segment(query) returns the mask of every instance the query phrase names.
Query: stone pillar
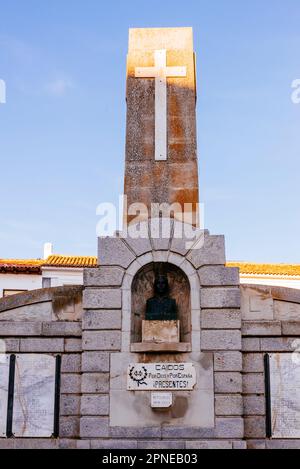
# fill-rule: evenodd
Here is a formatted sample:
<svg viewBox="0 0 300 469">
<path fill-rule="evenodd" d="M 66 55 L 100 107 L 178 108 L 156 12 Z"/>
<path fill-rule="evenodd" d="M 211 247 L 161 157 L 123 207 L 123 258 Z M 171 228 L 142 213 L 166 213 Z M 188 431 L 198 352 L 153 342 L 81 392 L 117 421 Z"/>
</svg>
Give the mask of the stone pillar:
<svg viewBox="0 0 300 469">
<path fill-rule="evenodd" d="M 84 310 L 82 324 L 82 384 L 80 438 L 90 440 L 109 437 L 109 388 L 110 354 L 120 350 L 121 344 L 121 294 L 120 287 L 123 276 L 123 269 L 115 267 L 102 267 L 95 269 L 84 269 L 84 282 L 85 288 L 83 298 L 83 306 Z M 87 441 L 87 447 L 91 444 Z"/>
<path fill-rule="evenodd" d="M 124 192 L 127 197 L 128 206 L 134 203 L 144 203 L 150 212 L 151 203 L 178 203 L 183 211 L 184 204 L 192 204 L 188 211 L 196 215 L 198 199 L 198 177 L 196 143 L 196 116 L 195 112 L 196 96 L 195 64 L 193 48 L 193 37 L 192 28 L 147 28 L 145 29 L 131 29 L 129 35 L 129 50 L 127 62 L 127 118 L 126 141 L 125 185 Z M 161 78 L 167 82 L 166 111 L 165 117 L 160 95 L 155 83 L 157 74 L 167 75 Z M 165 61 L 167 68 L 162 70 L 157 64 L 155 57 L 157 51 L 165 51 Z M 159 148 L 164 145 L 164 137 L 166 142 L 165 160 L 160 161 L 155 159 Z M 148 77 L 140 77 L 137 72 L 138 68 L 142 69 L 142 74 Z M 128 222 L 133 218 L 129 215 Z M 166 128 L 163 126 L 166 119 Z M 125 208 L 125 218 L 127 213 Z"/>
</svg>

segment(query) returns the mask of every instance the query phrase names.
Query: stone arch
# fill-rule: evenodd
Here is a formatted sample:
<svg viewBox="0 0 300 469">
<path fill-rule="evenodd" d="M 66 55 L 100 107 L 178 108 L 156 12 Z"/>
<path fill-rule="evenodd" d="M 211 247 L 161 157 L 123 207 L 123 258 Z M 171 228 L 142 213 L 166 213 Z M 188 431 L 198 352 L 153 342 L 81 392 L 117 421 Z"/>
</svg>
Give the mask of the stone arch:
<svg viewBox="0 0 300 469">
<path fill-rule="evenodd" d="M 169 251 L 156 251 L 154 250 L 136 258 L 127 269 L 123 279 L 122 286 L 122 351 L 130 351 L 130 344 L 135 340 L 139 339 L 140 337 L 132 323 L 132 289 L 136 275 L 148 266 L 152 266 L 159 263 L 169 265 L 172 272 L 181 272 L 181 278 L 185 280 L 189 291 L 189 309 L 188 320 L 183 326 L 181 337 L 181 341 L 190 342 L 192 351 L 200 351 L 200 284 L 196 269 L 183 255 L 173 253 Z M 184 290 L 187 291 L 187 286 Z M 182 306 L 185 303 L 181 302 Z"/>
<path fill-rule="evenodd" d="M 170 296 L 176 300 L 178 311 L 178 318 L 180 322 L 180 340 L 183 342 L 190 342 L 191 322 L 190 289 L 189 279 L 184 272 L 178 267 L 167 262 L 154 262 L 145 265 L 137 272 L 133 279 L 131 286 L 131 342 L 141 342 L 142 338 L 141 336 L 142 322 L 145 316 L 145 312 L 146 300 L 153 295 L 153 285 L 155 277 L 158 272 L 162 272 L 168 277 L 170 289 Z"/>
</svg>

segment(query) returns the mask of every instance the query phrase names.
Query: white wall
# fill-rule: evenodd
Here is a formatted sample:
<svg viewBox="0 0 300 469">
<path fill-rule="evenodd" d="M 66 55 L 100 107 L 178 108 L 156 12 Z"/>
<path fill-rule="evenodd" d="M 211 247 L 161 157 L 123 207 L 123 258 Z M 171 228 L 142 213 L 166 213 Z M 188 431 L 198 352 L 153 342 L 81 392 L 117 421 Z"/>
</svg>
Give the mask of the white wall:
<svg viewBox="0 0 300 469">
<path fill-rule="evenodd" d="M 4 297 L 3 296 L 3 290 L 8 289 L 13 290 L 11 289 L 18 290 L 32 290 L 42 288 L 42 276 L 39 274 L 18 274 L 0 273 L 0 298 Z"/>
<path fill-rule="evenodd" d="M 300 289 L 300 278 L 295 278 L 290 276 L 288 277 L 283 277 L 277 276 L 279 277 L 261 276 L 246 276 L 240 275 L 240 284 L 255 284 L 260 285 L 277 286 L 291 288 Z"/>
<path fill-rule="evenodd" d="M 83 285 L 83 268 L 62 268 L 42 267 L 42 278 L 51 278 L 51 287 L 66 285 Z"/>
</svg>

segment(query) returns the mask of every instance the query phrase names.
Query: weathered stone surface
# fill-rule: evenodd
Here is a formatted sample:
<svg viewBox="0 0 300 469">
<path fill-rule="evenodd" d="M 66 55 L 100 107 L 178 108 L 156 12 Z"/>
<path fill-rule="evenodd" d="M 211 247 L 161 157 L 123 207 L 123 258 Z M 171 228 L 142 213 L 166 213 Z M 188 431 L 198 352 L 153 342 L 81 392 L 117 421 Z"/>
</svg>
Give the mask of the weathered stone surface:
<svg viewBox="0 0 300 469">
<path fill-rule="evenodd" d="M 192 352 L 192 347 L 190 342 L 183 342 L 175 343 L 177 342 L 163 343 L 140 342 L 138 343 L 134 343 L 130 345 L 130 351 L 135 353 L 154 352 L 154 353 L 161 352 L 167 353 L 170 352 Z M 198 340 L 198 344 L 195 342 L 193 346 L 193 351 L 200 351 L 200 340 Z M 199 338 L 199 333 L 195 335 Z M 198 350 L 196 350 L 197 344 L 198 346 Z M 129 346 L 128 349 L 129 351 Z"/>
<path fill-rule="evenodd" d="M 247 443 L 247 449 L 251 449 L 264 450 L 266 447 L 266 440 L 248 440 Z"/>
<path fill-rule="evenodd" d="M 265 396 L 263 395 L 246 395 L 243 400 L 244 402 L 244 414 L 247 415 L 264 415 L 265 413 Z"/>
<path fill-rule="evenodd" d="M 79 354 L 63 354 L 62 357 L 61 367 L 61 371 L 64 373 L 73 373 L 80 372 L 81 370 L 81 355 Z"/>
<path fill-rule="evenodd" d="M 101 310 L 97 311 L 89 310 L 84 313 L 83 318 L 83 329 L 88 330 L 99 330 L 103 329 L 107 330 L 112 329 L 121 329 L 121 310 Z"/>
<path fill-rule="evenodd" d="M 243 393 L 246 394 L 260 394 L 265 392 L 265 387 L 264 374 L 262 373 L 248 373 L 243 375 Z"/>
<path fill-rule="evenodd" d="M 71 374 L 67 373 L 69 374 L 62 374 L 61 377 L 61 393 L 64 394 L 80 394 L 81 390 L 81 375 L 79 374 Z"/>
<path fill-rule="evenodd" d="M 215 377 L 215 392 L 218 393 L 241 393 L 242 391 L 242 377 L 241 373 L 227 372 L 215 372 L 214 379 Z"/>
<path fill-rule="evenodd" d="M 173 235 L 171 242 L 170 251 L 181 255 L 185 256 L 192 246 L 197 246 L 199 250 L 204 242 L 204 237 L 210 233 L 202 229 L 196 228 L 189 224 L 174 220 L 174 224 Z"/>
<path fill-rule="evenodd" d="M 91 441 L 89 440 L 76 440 L 76 448 L 79 449 L 91 449 Z"/>
<path fill-rule="evenodd" d="M 216 422 L 215 435 L 216 438 L 244 438 L 244 423 L 242 418 L 234 417 L 222 418 L 224 417 L 216 418 Z"/>
<path fill-rule="evenodd" d="M 193 363 L 197 374 L 197 386 L 192 393 L 180 392 L 174 393 L 175 404 L 171 412 L 151 412 L 149 392 L 141 391 L 134 393 L 127 391 L 127 374 L 129 365 L 136 362 L 138 355 L 129 353 L 113 353 L 111 357 L 110 404 L 110 421 L 111 426 L 127 426 L 144 428 L 145 426 L 149 427 L 158 426 L 168 422 L 173 425 L 180 425 L 180 427 L 186 425 L 197 426 L 208 428 L 213 427 L 214 423 L 213 367 L 212 353 L 196 353 L 190 354 L 188 363 Z M 181 409 L 182 404 L 187 399 L 189 400 L 186 412 L 182 416 Z M 161 355 L 153 356 L 155 362 L 161 361 Z M 170 362 L 174 361 L 174 355 L 170 353 Z"/>
<path fill-rule="evenodd" d="M 208 308 L 240 308 L 240 293 L 239 288 L 227 287 L 229 288 L 221 288 L 218 287 L 214 288 L 201 288 L 201 306 L 203 309 Z"/>
<path fill-rule="evenodd" d="M 243 336 L 268 336 L 281 335 L 281 325 L 280 321 L 243 321 L 242 332 Z"/>
<path fill-rule="evenodd" d="M 0 448 L 1 450 L 5 449 L 14 449 L 15 441 L 15 439 L 12 439 L 0 438 Z"/>
<path fill-rule="evenodd" d="M 253 438 L 257 439 L 266 437 L 265 436 L 265 425 L 266 427 L 265 417 L 257 416 L 253 417 L 245 417 L 244 419 L 245 431 L 245 437 L 248 438 Z"/>
<path fill-rule="evenodd" d="M 91 443 L 91 449 L 108 449 L 112 450 L 113 449 L 137 449 L 137 440 L 123 440 L 110 439 L 106 440 L 92 440 Z"/>
<path fill-rule="evenodd" d="M 242 450 L 246 450 L 247 448 L 247 443 L 248 442 L 240 440 L 242 441 L 234 441 L 232 442 L 233 446 L 233 449 Z"/>
<path fill-rule="evenodd" d="M 241 350 L 241 336 L 240 331 L 236 330 L 228 330 L 226 331 L 222 330 L 203 330 L 201 334 L 201 350 Z"/>
<path fill-rule="evenodd" d="M 8 398 L 9 378 L 10 358 L 8 354 L 4 356 L 1 352 L 0 357 L 0 442 L 1 438 L 6 436 L 6 432 L 7 410 Z"/>
<path fill-rule="evenodd" d="M 83 333 L 83 349 L 89 351 L 96 350 L 94 351 L 101 350 L 109 350 L 113 351 L 115 350 L 119 350 L 121 346 L 121 333 L 118 331 L 88 331 Z"/>
<path fill-rule="evenodd" d="M 59 444 L 57 439 L 45 438 L 13 438 L 11 439 L 0 439 L 0 449 L 58 449 Z"/>
<path fill-rule="evenodd" d="M 300 336 L 300 321 L 283 321 L 282 324 L 282 334 L 286 336 Z"/>
<path fill-rule="evenodd" d="M 101 266 L 119 266 L 123 268 L 127 268 L 133 261 L 136 257 L 133 253 L 124 242 L 121 238 L 113 237 L 99 237 L 98 240 L 98 264 Z"/>
<path fill-rule="evenodd" d="M 273 300 L 272 296 L 270 292 L 270 287 L 259 286 L 255 285 L 251 286 L 247 285 L 241 285 L 241 307 L 242 315 L 243 319 L 248 320 L 273 320 L 274 316 L 273 309 Z"/>
<path fill-rule="evenodd" d="M 201 325 L 202 329 L 241 329 L 241 314 L 239 309 L 211 309 L 207 310 L 203 309 L 201 311 Z"/>
<path fill-rule="evenodd" d="M 224 265 L 226 261 L 225 258 L 225 243 L 224 236 L 206 235 L 204 241 L 204 246 L 199 249 L 195 249 L 191 250 L 187 257 L 187 258 L 194 266 L 197 269 L 202 266 L 207 265 Z"/>
<path fill-rule="evenodd" d="M 108 419 L 107 417 L 82 417 L 80 420 L 80 434 L 81 438 L 104 438 L 109 436 L 109 432 Z"/>
<path fill-rule="evenodd" d="M 277 338 L 262 338 L 260 339 L 260 343 L 261 351 L 268 352 L 291 352 L 295 351 L 295 338 L 279 337 Z"/>
<path fill-rule="evenodd" d="M 81 399 L 81 415 L 100 416 L 109 415 L 109 395 L 102 395 L 96 394 L 98 395 L 83 395 Z"/>
<path fill-rule="evenodd" d="M 273 353 L 269 355 L 271 399 L 272 438 L 285 439 L 300 438 L 299 423 L 299 414 L 298 410 L 300 385 L 299 364 L 299 353 Z M 295 341 L 299 344 L 299 338 Z"/>
<path fill-rule="evenodd" d="M 60 437 L 63 438 L 72 438 L 79 437 L 79 428 L 80 418 L 78 417 L 71 416 L 69 417 L 61 417 L 60 420 Z"/>
<path fill-rule="evenodd" d="M 254 372 L 264 372 L 264 367 L 263 354 L 259 353 L 246 353 L 244 354 L 243 355 L 243 370 L 245 373 Z"/>
<path fill-rule="evenodd" d="M 51 300 L 46 302 L 33 304 L 27 304 L 24 306 L 20 306 L 16 308 L 10 309 L 6 311 L 5 310 L 1 311 L 0 317 L 0 321 L 40 321 L 38 322 L 45 321 L 50 321 L 52 316 L 52 304 Z"/>
<path fill-rule="evenodd" d="M 42 335 L 47 336 L 70 336 L 81 337 L 82 332 L 81 327 L 81 323 L 77 322 L 57 321 L 51 322 L 44 322 L 42 325 Z"/>
<path fill-rule="evenodd" d="M 253 352 L 260 351 L 260 339 L 258 338 L 243 338 L 242 341 L 242 350 L 245 352 Z"/>
<path fill-rule="evenodd" d="M 300 304 L 284 301 L 274 300 L 274 319 L 284 321 L 299 321 L 300 315 Z"/>
<path fill-rule="evenodd" d="M 85 372 L 108 372 L 109 370 L 109 353 L 103 352 L 84 352 L 82 355 L 82 371 Z"/>
<path fill-rule="evenodd" d="M 143 441 L 138 441 L 137 444 L 138 449 L 184 449 L 185 445 L 184 441 L 176 441 L 172 440 L 168 441 L 167 440 L 161 441 L 155 441 L 141 440 Z"/>
<path fill-rule="evenodd" d="M 109 390 L 109 374 L 107 373 L 84 373 L 82 376 L 82 393 L 107 393 Z"/>
<path fill-rule="evenodd" d="M 168 343 L 178 343 L 180 339 L 180 333 L 179 329 L 180 325 L 179 321 L 173 320 L 168 321 L 154 320 L 143 320 L 142 323 L 142 341 L 145 342 Z"/>
<path fill-rule="evenodd" d="M 231 441 L 211 440 L 192 440 L 190 441 L 186 441 L 186 449 L 212 449 L 219 450 L 217 449 L 223 450 L 228 449 L 232 449 L 232 443 Z"/>
<path fill-rule="evenodd" d="M 0 340 L 3 340 L 5 345 L 5 349 L 6 353 L 11 352 L 19 352 L 20 350 L 20 339 L 8 338 L 5 338 Z"/>
<path fill-rule="evenodd" d="M 144 255 L 145 253 L 150 252 L 152 248 L 149 237 L 149 230 L 148 221 L 144 221 L 137 224 L 128 226 L 128 233 L 125 238 L 125 242 L 134 253 L 138 256 Z"/>
<path fill-rule="evenodd" d="M 231 268 L 223 266 L 202 266 L 198 271 L 201 286 L 234 286 L 239 285 L 239 268 Z"/>
<path fill-rule="evenodd" d="M 275 439 L 277 440 L 266 440 L 265 442 L 267 450 L 268 449 L 300 449 L 300 440 L 279 440 Z"/>
<path fill-rule="evenodd" d="M 243 415 L 243 401 L 242 396 L 238 395 L 216 395 L 215 400 L 215 412 L 217 416 Z"/>
<path fill-rule="evenodd" d="M 26 339 L 20 339 L 20 351 L 23 352 L 62 352 L 64 349 L 64 338 L 28 338 Z"/>
<path fill-rule="evenodd" d="M 86 309 L 117 309 L 122 307 L 121 299 L 121 290 L 119 289 L 90 288 L 86 288 L 83 293 L 83 307 Z"/>
<path fill-rule="evenodd" d="M 62 449 L 76 449 L 77 447 L 76 443 L 77 443 L 75 439 L 64 438 L 60 438 L 59 441 L 59 448 Z"/>
<path fill-rule="evenodd" d="M 155 427 L 140 427 L 136 428 L 132 427 L 110 427 L 110 437 L 115 439 L 116 438 L 123 438 L 121 439 L 129 438 L 152 439 L 160 439 L 162 435 L 162 431 L 160 425 Z"/>
<path fill-rule="evenodd" d="M 41 334 L 41 327 L 42 329 L 41 323 L 37 322 L 30 322 L 26 321 L 22 322 L 18 321 L 0 321 L 0 337 L 11 336 L 35 336 Z"/>
<path fill-rule="evenodd" d="M 215 371 L 242 371 L 242 356 L 241 352 L 235 351 L 233 352 L 216 352 L 214 355 L 214 367 Z"/>
<path fill-rule="evenodd" d="M 162 437 L 165 438 L 179 439 L 186 438 L 191 439 L 193 438 L 198 439 L 215 438 L 215 429 L 213 428 L 189 427 L 177 426 L 162 426 Z"/>
<path fill-rule="evenodd" d="M 196 145 L 195 96 L 195 86 L 194 59 L 191 28 L 157 28 L 153 29 L 138 29 L 130 30 L 129 50 L 127 62 L 127 125 L 125 181 L 125 193 L 128 197 L 127 203 L 129 208 L 133 203 L 144 203 L 150 213 L 153 203 L 162 204 L 162 203 L 179 204 L 180 210 L 184 208 L 182 204 L 191 204 L 191 210 L 195 220 L 196 204 L 198 200 L 198 179 Z M 154 50 L 167 50 L 166 57 L 166 66 L 184 66 L 186 72 L 185 76 L 167 79 L 168 84 L 167 129 L 162 129 L 160 125 L 155 129 L 155 123 L 157 115 L 155 111 L 155 82 L 154 77 L 149 79 L 135 78 L 136 67 L 153 67 L 155 60 Z M 161 161 L 155 160 L 155 151 L 159 141 L 167 135 L 166 153 L 167 161 Z M 129 213 L 129 221 L 135 216 Z"/>
<path fill-rule="evenodd" d="M 121 286 L 124 275 L 124 269 L 117 267 L 109 267 L 101 266 L 98 268 L 89 268 L 84 269 L 83 274 L 84 287 L 100 287 L 117 286 Z"/>
<path fill-rule="evenodd" d="M 64 344 L 65 352 L 80 352 L 82 349 L 82 340 L 78 338 L 65 338 L 64 340 Z"/>
<path fill-rule="evenodd" d="M 65 416 L 80 415 L 80 396 L 78 395 L 67 395 L 61 394 L 60 403 L 60 415 Z"/>
<path fill-rule="evenodd" d="M 16 371 L 15 376 L 14 399 L 12 430 L 13 434 L 17 437 L 27 438 L 42 437 L 51 437 L 53 432 L 54 412 L 55 388 L 55 369 L 56 361 L 54 356 L 43 354 L 21 354 L 16 356 Z"/>
</svg>

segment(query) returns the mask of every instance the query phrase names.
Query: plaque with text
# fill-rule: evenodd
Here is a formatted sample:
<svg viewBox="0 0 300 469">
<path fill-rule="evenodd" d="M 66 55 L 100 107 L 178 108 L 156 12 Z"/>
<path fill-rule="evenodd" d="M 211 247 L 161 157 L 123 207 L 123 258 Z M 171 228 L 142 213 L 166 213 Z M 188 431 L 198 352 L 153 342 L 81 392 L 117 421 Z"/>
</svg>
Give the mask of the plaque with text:
<svg viewBox="0 0 300 469">
<path fill-rule="evenodd" d="M 272 438 L 300 438 L 300 360 L 299 353 L 274 353 L 269 354 L 270 370 L 270 388 L 271 410 Z"/>
<path fill-rule="evenodd" d="M 55 385 L 55 380 L 56 360 L 54 356 L 37 354 L 16 355 L 15 376 L 14 401 L 12 431 L 15 437 L 48 437 L 52 436 L 54 427 Z"/>
<path fill-rule="evenodd" d="M 1 354 L 0 352 L 0 437 L 6 437 L 7 414 L 8 395 L 9 375 L 9 355 Z"/>
<path fill-rule="evenodd" d="M 180 391 L 184 391 L 193 390 L 196 383 L 196 372 L 193 363 L 135 363 L 129 365 L 127 373 L 127 389 L 137 391 L 151 390 Z"/>
<path fill-rule="evenodd" d="M 170 408 L 172 405 L 173 401 L 173 397 L 171 392 L 152 392 L 151 395 L 151 407 L 155 409 L 155 408 L 159 409 L 160 408 Z"/>
</svg>

